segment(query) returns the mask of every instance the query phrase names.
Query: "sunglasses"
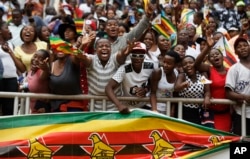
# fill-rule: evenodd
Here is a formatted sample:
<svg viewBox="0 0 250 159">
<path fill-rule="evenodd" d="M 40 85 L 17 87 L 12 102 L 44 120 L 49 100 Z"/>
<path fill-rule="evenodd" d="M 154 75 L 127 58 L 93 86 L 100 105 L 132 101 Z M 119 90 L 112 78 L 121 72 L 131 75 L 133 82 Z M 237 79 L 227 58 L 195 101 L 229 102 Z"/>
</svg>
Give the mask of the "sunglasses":
<svg viewBox="0 0 250 159">
<path fill-rule="evenodd" d="M 133 58 L 144 59 L 145 58 L 145 54 L 139 54 L 131 53 L 130 57 Z"/>
</svg>

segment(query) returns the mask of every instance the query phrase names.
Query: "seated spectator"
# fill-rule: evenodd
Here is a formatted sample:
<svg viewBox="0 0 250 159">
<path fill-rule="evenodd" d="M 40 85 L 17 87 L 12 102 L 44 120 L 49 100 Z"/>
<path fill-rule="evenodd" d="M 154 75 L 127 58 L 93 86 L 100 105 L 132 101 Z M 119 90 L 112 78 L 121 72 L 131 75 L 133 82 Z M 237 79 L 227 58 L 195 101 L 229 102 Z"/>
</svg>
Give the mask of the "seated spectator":
<svg viewBox="0 0 250 159">
<path fill-rule="evenodd" d="M 238 56 L 239 60 L 239 62 L 230 67 L 227 74 L 226 79 L 225 90 L 226 88 L 226 97 L 232 100 L 234 100 L 238 103 L 234 106 L 235 114 L 233 120 L 233 133 L 240 135 L 242 134 L 241 130 L 242 130 L 241 126 L 242 104 L 244 101 L 246 104 L 246 109 L 244 113 L 246 113 L 246 135 L 250 135 L 250 129 L 249 125 L 250 121 L 250 89 L 250 80 L 249 82 L 250 73 L 249 68 L 250 70 L 250 47 L 248 42 L 245 38 L 239 37 L 235 42 L 234 46 L 235 52 Z"/>
<path fill-rule="evenodd" d="M 167 112 L 166 103 L 161 103 L 157 102 L 157 98 L 170 98 L 174 97 L 174 85 L 177 79 L 178 73 L 177 69 L 175 69 L 177 65 L 180 61 L 180 57 L 179 54 L 173 51 L 168 51 L 165 55 L 163 59 L 163 66 L 153 71 L 150 82 L 151 89 L 150 92 L 150 101 L 152 108 L 152 110 L 166 115 Z M 171 116 L 174 116 L 175 112 L 175 107 L 171 107 Z"/>
<path fill-rule="evenodd" d="M 145 54 L 147 50 L 146 49 L 146 45 L 143 43 L 136 43 L 132 50 L 131 51 L 130 57 L 131 59 L 131 63 L 125 64 L 121 66 L 109 81 L 105 89 L 105 91 L 110 100 L 115 104 L 118 109 L 120 113 L 130 113 L 129 108 L 137 108 L 152 109 L 147 106 L 146 107 L 145 102 L 135 101 L 128 101 L 120 102 L 117 98 L 115 94 L 115 89 L 121 85 L 123 93 L 123 96 L 141 97 L 145 97 L 147 92 L 149 91 L 149 84 L 148 86 L 149 79 L 153 70 L 154 70 L 154 64 L 151 62 L 144 62 Z"/>
</svg>

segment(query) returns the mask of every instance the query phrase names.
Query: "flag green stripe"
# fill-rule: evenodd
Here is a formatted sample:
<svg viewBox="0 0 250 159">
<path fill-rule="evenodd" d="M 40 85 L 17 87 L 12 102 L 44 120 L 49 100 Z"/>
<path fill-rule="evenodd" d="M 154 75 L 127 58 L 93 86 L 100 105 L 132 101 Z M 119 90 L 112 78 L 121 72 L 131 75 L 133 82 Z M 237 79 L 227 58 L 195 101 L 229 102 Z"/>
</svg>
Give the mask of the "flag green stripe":
<svg viewBox="0 0 250 159">
<path fill-rule="evenodd" d="M 175 27 L 170 20 L 163 16 L 161 18 L 161 22 L 163 23 L 164 27 L 166 27 L 169 31 L 170 29 L 171 34 L 174 33 L 176 33 L 176 28 Z"/>
<path fill-rule="evenodd" d="M 153 29 L 154 29 L 160 34 L 161 34 L 168 39 L 170 38 L 170 35 L 168 35 L 163 27 L 160 26 L 162 25 L 155 24 L 157 25 L 153 25 Z"/>
<path fill-rule="evenodd" d="M 105 126 L 104 122 L 111 122 L 109 121 L 115 122 L 122 123 L 133 119 L 138 122 L 143 121 L 146 123 L 151 123 L 149 122 L 153 120 L 160 124 L 153 124 L 152 127 L 165 128 L 167 123 L 171 123 L 172 126 L 182 129 L 188 130 L 199 129 L 203 129 L 197 131 L 203 131 L 200 133 L 211 132 L 216 132 L 216 130 L 208 128 L 198 125 L 180 120 L 156 113 L 153 113 L 150 111 L 134 110 L 129 114 L 124 115 L 117 112 L 92 112 L 70 113 L 57 113 L 53 114 L 53 113 L 48 114 L 28 115 L 9 117 L 0 117 L 0 129 L 5 129 L 25 127 L 32 126 L 39 126 L 57 124 L 76 124 L 90 122 L 97 122 L 101 123 Z M 220 134 L 227 135 L 233 135 L 225 132 L 220 132 Z M 148 121 L 145 119 L 150 119 Z"/>
</svg>

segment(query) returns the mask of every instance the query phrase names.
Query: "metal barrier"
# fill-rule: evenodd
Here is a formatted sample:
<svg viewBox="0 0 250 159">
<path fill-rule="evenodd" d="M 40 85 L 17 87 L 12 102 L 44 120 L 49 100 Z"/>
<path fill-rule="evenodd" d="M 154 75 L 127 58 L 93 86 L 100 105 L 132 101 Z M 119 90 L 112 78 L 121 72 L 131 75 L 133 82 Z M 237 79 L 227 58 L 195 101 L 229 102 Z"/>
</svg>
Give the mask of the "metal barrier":
<svg viewBox="0 0 250 159">
<path fill-rule="evenodd" d="M 30 93 L 10 92 L 0 92 L 0 97 L 3 98 L 14 98 L 14 115 L 25 114 L 30 114 L 30 98 L 32 98 L 37 99 L 35 98 L 44 99 L 61 99 L 80 100 L 89 99 L 90 101 L 90 111 L 95 111 L 94 108 L 94 102 L 102 100 L 103 102 L 103 111 L 106 111 L 106 101 L 109 100 L 106 96 L 81 95 L 65 95 L 43 94 Z M 171 103 L 178 103 L 178 118 L 182 120 L 182 104 L 185 103 L 202 103 L 204 99 L 200 98 L 157 98 L 157 101 L 166 103 L 167 109 L 167 113 L 166 115 L 170 116 L 170 109 Z M 244 102 L 242 105 L 242 136 L 246 136 L 246 116 L 245 111 L 246 113 L 246 106 Z M 226 99 L 212 99 L 210 100 L 212 104 L 227 104 L 231 105 L 236 104 L 234 101 Z M 118 97 L 119 100 L 124 101 L 144 101 L 149 102 L 149 97 L 142 98 L 132 97 Z"/>
</svg>

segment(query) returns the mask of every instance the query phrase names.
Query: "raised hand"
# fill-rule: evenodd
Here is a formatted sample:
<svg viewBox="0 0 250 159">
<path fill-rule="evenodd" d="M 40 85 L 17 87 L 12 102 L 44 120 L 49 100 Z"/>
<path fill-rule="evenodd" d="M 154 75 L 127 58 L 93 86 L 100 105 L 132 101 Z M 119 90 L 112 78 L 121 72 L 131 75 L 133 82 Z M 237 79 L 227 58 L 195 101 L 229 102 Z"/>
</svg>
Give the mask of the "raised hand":
<svg viewBox="0 0 250 159">
<path fill-rule="evenodd" d="M 9 47 L 7 42 L 3 44 L 2 47 L 3 51 L 10 53 L 12 51 Z"/>
<path fill-rule="evenodd" d="M 48 61 L 49 63 L 49 58 L 48 57 L 42 61 L 40 61 L 38 67 L 44 71 L 48 71 L 49 70 Z"/>
</svg>

